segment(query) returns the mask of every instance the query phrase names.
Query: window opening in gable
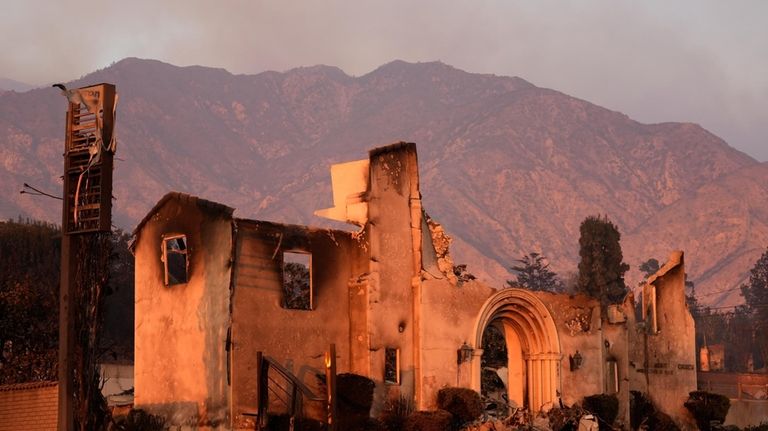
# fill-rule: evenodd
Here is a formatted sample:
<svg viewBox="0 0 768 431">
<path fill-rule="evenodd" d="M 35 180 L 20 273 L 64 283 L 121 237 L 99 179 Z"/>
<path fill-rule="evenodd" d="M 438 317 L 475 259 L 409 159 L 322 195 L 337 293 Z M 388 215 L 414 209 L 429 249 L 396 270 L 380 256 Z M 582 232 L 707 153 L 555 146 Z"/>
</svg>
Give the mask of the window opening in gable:
<svg viewBox="0 0 768 431">
<path fill-rule="evenodd" d="M 384 381 L 387 384 L 392 384 L 396 385 L 400 384 L 400 350 L 396 348 L 385 348 L 385 358 Z"/>
<path fill-rule="evenodd" d="M 283 259 L 282 275 L 283 297 L 283 307 L 288 309 L 307 310 L 313 310 L 311 254 L 304 252 L 283 252 Z"/>
<path fill-rule="evenodd" d="M 186 235 L 174 235 L 172 236 L 164 236 L 162 244 L 162 257 L 164 264 L 164 282 L 166 286 L 170 286 L 178 284 L 183 284 L 188 282 L 188 252 Z"/>
</svg>

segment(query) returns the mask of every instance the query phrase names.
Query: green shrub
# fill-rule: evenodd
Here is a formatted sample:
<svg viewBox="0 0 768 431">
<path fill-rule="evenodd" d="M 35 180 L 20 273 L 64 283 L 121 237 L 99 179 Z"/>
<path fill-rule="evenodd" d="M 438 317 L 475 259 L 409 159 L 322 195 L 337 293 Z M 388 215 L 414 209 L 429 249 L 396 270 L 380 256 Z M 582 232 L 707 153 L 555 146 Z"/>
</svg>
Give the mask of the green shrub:
<svg viewBox="0 0 768 431">
<path fill-rule="evenodd" d="M 477 392 L 466 388 L 444 388 L 438 391 L 437 400 L 437 405 L 439 409 L 447 411 L 452 414 L 458 425 L 460 425 L 477 419 L 483 412 L 483 407 L 480 396 Z"/>
<path fill-rule="evenodd" d="M 692 414 L 700 430 L 707 431 L 711 430 L 713 423 L 719 425 L 724 422 L 730 407 L 730 400 L 725 396 L 704 391 L 694 391 L 689 393 L 689 399 L 683 404 Z"/>
<path fill-rule="evenodd" d="M 630 391 L 630 425 L 632 430 L 637 430 L 642 423 L 654 414 L 656 410 L 652 403 L 642 392 L 636 391 Z"/>
<path fill-rule="evenodd" d="M 418 411 L 411 414 L 405 422 L 404 431 L 448 431 L 453 429 L 454 416 L 446 410 L 438 410 L 436 411 Z"/>
<path fill-rule="evenodd" d="M 337 375 L 337 419 L 340 430 L 352 430 L 365 429 L 370 420 L 370 410 L 372 405 L 375 386 L 375 382 L 367 377 L 349 373 Z"/>
<path fill-rule="evenodd" d="M 289 431 L 291 428 L 291 416 L 287 414 L 274 414 L 272 415 L 268 415 L 267 422 L 267 429 L 271 431 Z M 298 431 L 323 431 L 327 429 L 327 425 L 323 422 L 314 419 L 294 417 L 294 429 Z"/>
<path fill-rule="evenodd" d="M 592 413 L 600 419 L 600 429 L 611 429 L 610 427 L 614 422 L 618 414 L 619 403 L 618 399 L 615 395 L 599 394 L 584 397 L 583 408 Z"/>
<path fill-rule="evenodd" d="M 630 391 L 630 423 L 631 429 L 635 430 L 639 429 L 641 425 L 645 425 L 646 429 L 658 431 L 680 431 L 679 427 L 675 424 L 671 417 L 664 413 L 657 410 L 653 404 L 646 395 L 638 391 Z"/>
<path fill-rule="evenodd" d="M 656 411 L 646 420 L 647 429 L 657 431 L 680 431 L 680 429 L 670 416 L 660 411 Z"/>
<path fill-rule="evenodd" d="M 337 395 L 339 402 L 339 408 L 343 408 L 347 410 L 365 414 L 368 415 L 373 402 L 373 397 L 375 386 L 375 382 L 368 378 L 360 375 L 349 373 L 345 373 L 337 375 Z"/>
<path fill-rule="evenodd" d="M 154 415 L 140 409 L 132 409 L 126 416 L 115 422 L 115 429 L 122 431 L 161 431 L 166 429 L 165 423 L 165 419 L 161 416 Z"/>
</svg>

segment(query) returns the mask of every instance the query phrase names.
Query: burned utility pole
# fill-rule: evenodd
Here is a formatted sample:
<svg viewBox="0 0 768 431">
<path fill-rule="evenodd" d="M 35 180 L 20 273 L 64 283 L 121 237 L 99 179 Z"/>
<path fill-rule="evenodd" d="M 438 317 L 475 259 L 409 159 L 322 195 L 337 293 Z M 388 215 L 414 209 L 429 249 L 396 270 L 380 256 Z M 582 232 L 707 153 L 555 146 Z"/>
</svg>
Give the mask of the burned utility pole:
<svg viewBox="0 0 768 431">
<path fill-rule="evenodd" d="M 115 149 L 114 125 L 117 96 L 114 84 L 101 84 L 70 90 L 57 83 L 68 101 L 64 157 L 62 227 L 62 252 L 60 298 L 59 347 L 59 399 L 58 430 L 65 431 L 99 429 L 103 426 L 106 408 L 99 392 L 99 376 L 96 366 L 98 325 L 102 290 L 108 280 L 108 267 L 111 244 L 111 214 L 113 157 Z"/>
</svg>

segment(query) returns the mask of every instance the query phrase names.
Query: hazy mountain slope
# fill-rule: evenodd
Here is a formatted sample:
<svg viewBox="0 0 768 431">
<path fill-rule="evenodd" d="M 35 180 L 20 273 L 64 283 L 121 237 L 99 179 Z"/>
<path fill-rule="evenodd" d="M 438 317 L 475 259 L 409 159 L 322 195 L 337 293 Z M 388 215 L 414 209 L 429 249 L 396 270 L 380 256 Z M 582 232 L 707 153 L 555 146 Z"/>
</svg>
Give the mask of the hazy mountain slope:
<svg viewBox="0 0 768 431">
<path fill-rule="evenodd" d="M 32 85 L 17 81 L 12 79 L 0 77 L 0 93 L 7 91 L 11 91 L 22 92 L 27 91 L 35 87 Z"/>
<path fill-rule="evenodd" d="M 629 259 L 640 262 L 652 256 L 660 260 L 668 255 L 668 250 L 677 247 L 686 250 L 686 267 L 693 276 L 697 286 L 702 286 L 697 291 L 704 301 L 731 304 L 740 302 L 738 286 L 748 280 L 749 271 L 768 245 L 768 163 L 762 163 L 736 172 L 701 187 L 687 199 L 681 200 L 659 212 L 624 238 L 624 250 Z"/>
<path fill-rule="evenodd" d="M 126 59 L 69 85 L 77 86 L 101 82 L 116 83 L 120 96 L 117 131 L 119 140 L 115 190 L 116 224 L 130 229 L 163 194 L 171 189 L 195 194 L 236 207 L 240 216 L 312 224 L 325 223 L 311 216 L 313 210 L 331 205 L 329 163 L 364 158 L 369 148 L 399 140 L 417 141 L 426 209 L 454 235 L 456 262 L 469 262 L 471 272 L 493 279 L 497 286 L 508 276 L 504 268 L 526 251 L 542 251 L 561 274 L 576 270 L 579 222 L 589 214 L 608 214 L 625 233 L 624 250 L 632 267 L 649 257 L 665 257 L 670 248 L 685 247 L 692 277 L 699 282 L 699 292 L 720 288 L 721 280 L 736 280 L 747 268 L 736 267 L 760 253 L 735 241 L 723 246 L 720 253 L 709 252 L 700 236 L 719 228 L 716 210 L 705 212 L 694 202 L 703 187 L 729 188 L 730 173 L 751 172 L 755 182 L 768 183 L 768 175 L 758 163 L 697 125 L 674 123 L 643 125 L 614 112 L 552 90 L 539 88 L 521 79 L 467 73 L 443 64 L 392 62 L 362 77 L 349 77 L 337 68 L 320 66 L 254 75 L 233 75 L 221 69 L 174 66 L 151 60 Z M 23 181 L 60 193 L 65 101 L 55 88 L 0 94 L 0 180 L 6 185 L 0 196 L 0 215 L 7 217 L 22 213 L 52 221 L 59 219 L 58 202 L 17 194 Z M 733 189 L 736 200 L 754 203 L 755 211 L 733 214 L 745 223 L 746 234 L 756 244 L 768 244 L 768 234 L 758 226 L 768 225 L 767 206 L 758 188 Z M 720 198 L 708 204 L 727 212 L 733 205 Z M 664 228 L 664 243 L 654 236 Z M 669 211 L 680 215 L 659 219 Z M 742 260 L 730 258 L 734 253 L 744 255 Z"/>
</svg>

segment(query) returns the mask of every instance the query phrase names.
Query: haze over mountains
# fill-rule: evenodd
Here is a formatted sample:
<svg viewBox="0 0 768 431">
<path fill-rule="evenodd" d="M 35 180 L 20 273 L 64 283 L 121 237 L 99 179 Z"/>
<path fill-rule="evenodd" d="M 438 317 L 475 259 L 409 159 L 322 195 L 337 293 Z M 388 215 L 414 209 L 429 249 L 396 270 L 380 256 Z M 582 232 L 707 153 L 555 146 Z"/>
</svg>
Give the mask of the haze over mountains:
<svg viewBox="0 0 768 431">
<path fill-rule="evenodd" d="M 0 93 L 7 91 L 15 91 L 20 92 L 27 91 L 35 87 L 35 86 L 14 80 L 8 78 L 4 78 L 0 77 Z"/>
<path fill-rule="evenodd" d="M 577 271 L 579 223 L 588 215 L 605 214 L 620 227 L 625 260 L 633 267 L 629 282 L 638 282 L 637 265 L 652 256 L 662 262 L 673 248 L 685 249 L 687 269 L 704 303 L 731 304 L 739 300 L 737 288 L 768 243 L 768 164 L 755 161 L 697 125 L 684 123 L 640 124 L 624 115 L 517 78 L 468 73 L 440 63 L 391 62 L 362 77 L 351 77 L 335 67 L 320 66 L 254 75 L 232 75 L 224 70 L 201 67 L 178 67 L 151 60 L 127 59 L 66 85 L 70 88 L 102 82 L 116 83 L 119 94 L 117 130 L 119 140 L 115 178 L 115 225 L 130 230 L 166 191 L 177 190 L 234 206 L 239 217 L 318 225 L 326 222 L 311 215 L 313 210 L 331 206 L 329 164 L 364 158 L 368 149 L 400 140 L 417 142 L 425 208 L 455 238 L 452 250 L 456 263 L 469 263 L 469 270 L 499 287 L 509 275 L 506 269 L 526 252 L 543 252 L 561 276 Z M 60 220 L 59 201 L 17 193 L 25 182 L 60 195 L 66 102 L 56 89 L 37 89 L 23 93 L 7 92 L 0 95 L 0 214 L 4 219 L 20 214 L 55 222 Z"/>
</svg>

